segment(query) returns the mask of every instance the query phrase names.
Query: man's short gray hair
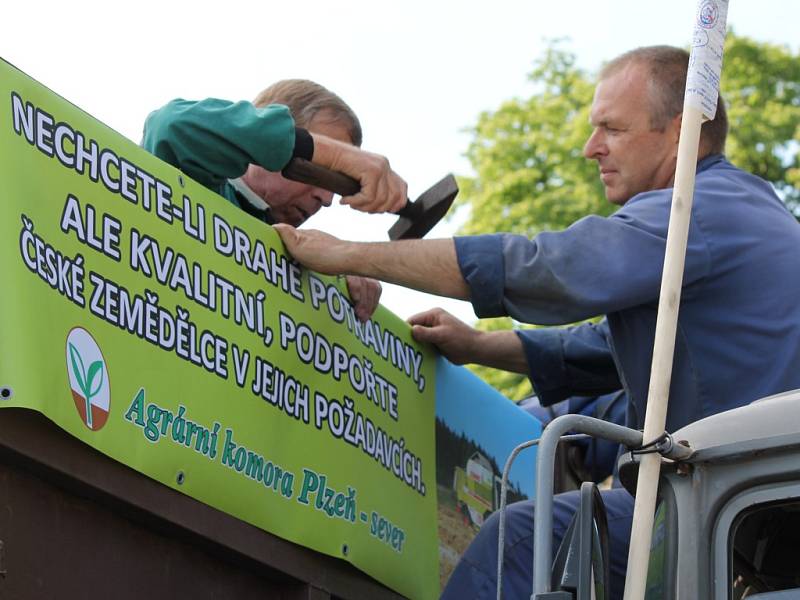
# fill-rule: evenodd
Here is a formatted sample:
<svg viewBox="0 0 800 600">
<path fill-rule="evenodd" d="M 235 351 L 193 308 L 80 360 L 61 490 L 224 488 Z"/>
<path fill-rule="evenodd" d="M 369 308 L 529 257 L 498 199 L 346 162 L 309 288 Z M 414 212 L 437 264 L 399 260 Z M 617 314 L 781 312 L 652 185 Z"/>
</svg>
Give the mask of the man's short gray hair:
<svg viewBox="0 0 800 600">
<path fill-rule="evenodd" d="M 647 67 L 651 86 L 650 93 L 651 99 L 650 116 L 651 126 L 655 129 L 663 129 L 676 116 L 682 112 L 688 67 L 689 53 L 682 49 L 670 46 L 651 46 L 637 48 L 627 52 L 605 64 L 600 73 L 601 80 L 615 74 L 631 64 L 638 64 Z M 718 101 L 715 119 L 704 123 L 701 130 L 701 141 L 705 143 L 710 154 L 723 153 L 728 129 L 728 123 L 725 105 L 720 94 Z"/>
<path fill-rule="evenodd" d="M 354 112 L 340 97 L 321 85 L 309 80 L 297 79 L 287 79 L 275 83 L 258 94 L 253 103 L 256 107 L 262 107 L 271 104 L 279 104 L 286 105 L 291 112 L 297 126 L 307 128 L 312 119 L 320 112 L 325 111 L 330 113 L 332 121 L 341 123 L 347 128 L 352 144 L 360 147 L 362 142 L 362 129 L 358 118 Z"/>
</svg>

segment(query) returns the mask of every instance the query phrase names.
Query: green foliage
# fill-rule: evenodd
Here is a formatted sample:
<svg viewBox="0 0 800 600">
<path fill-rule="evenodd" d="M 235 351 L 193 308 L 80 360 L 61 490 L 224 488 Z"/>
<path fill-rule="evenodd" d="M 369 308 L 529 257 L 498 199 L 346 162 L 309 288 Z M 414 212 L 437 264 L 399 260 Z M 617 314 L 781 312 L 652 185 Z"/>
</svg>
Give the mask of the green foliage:
<svg viewBox="0 0 800 600">
<path fill-rule="evenodd" d="M 562 229 L 587 214 L 609 215 L 616 208 L 606 201 L 595 162 L 582 158 L 582 148 L 591 131 L 588 120 L 594 85 L 588 74 L 575 66 L 575 56 L 555 40 L 535 65 L 529 76 L 534 91 L 528 98 L 515 98 L 503 103 L 496 111 L 482 113 L 471 132 L 473 137 L 466 154 L 477 176 L 460 180 L 460 204 L 470 206 L 470 216 L 459 233 L 477 234 L 503 231 L 532 236 L 541 231 Z M 726 40 L 721 91 L 729 106 L 730 129 L 726 152 L 733 163 L 770 181 L 797 216 L 800 211 L 800 57 L 784 47 L 758 42 L 729 33 Z M 471 370 L 515 401 L 531 393 L 527 377 L 475 366 Z M 480 321 L 479 328 L 490 330 L 520 326 L 507 319 Z"/>
<path fill-rule="evenodd" d="M 474 138 L 466 154 L 478 176 L 461 180 L 460 203 L 471 206 L 471 216 L 461 230 L 462 234 L 508 231 L 531 236 L 542 230 L 560 229 L 588 213 L 610 214 L 612 207 L 605 201 L 595 165 L 581 158 L 583 145 L 590 132 L 588 117 L 594 87 L 585 73 L 576 68 L 574 56 L 552 45 L 538 62 L 529 77 L 537 90 L 530 98 L 508 100 L 495 112 L 481 114 L 473 132 Z"/>
<path fill-rule="evenodd" d="M 733 163 L 770 181 L 795 215 L 800 216 L 800 55 L 792 53 L 788 48 L 729 34 L 726 39 L 721 85 L 723 97 L 728 102 L 730 127 L 726 153 Z"/>
</svg>

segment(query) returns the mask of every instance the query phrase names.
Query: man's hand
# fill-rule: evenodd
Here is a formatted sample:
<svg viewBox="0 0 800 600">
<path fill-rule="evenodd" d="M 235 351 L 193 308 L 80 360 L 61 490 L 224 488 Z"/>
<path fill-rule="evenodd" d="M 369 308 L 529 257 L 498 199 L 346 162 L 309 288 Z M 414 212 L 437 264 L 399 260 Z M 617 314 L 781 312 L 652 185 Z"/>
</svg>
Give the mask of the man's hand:
<svg viewBox="0 0 800 600">
<path fill-rule="evenodd" d="M 348 272 L 349 265 L 346 257 L 352 255 L 354 243 L 341 240 L 319 230 L 299 230 L 287 224 L 276 224 L 274 227 L 292 257 L 309 269 L 325 274 L 336 275 Z M 353 302 L 356 316 L 363 322 L 369 319 L 377 307 L 382 291 L 381 283 L 374 279 L 348 275 L 346 280 L 350 297 Z"/>
<path fill-rule="evenodd" d="M 381 283 L 374 279 L 355 276 L 347 276 L 346 281 L 350 298 L 353 303 L 356 316 L 360 321 L 365 322 L 370 318 L 378 306 L 382 290 Z"/>
<path fill-rule="evenodd" d="M 346 242 L 324 232 L 309 229 L 299 230 L 287 224 L 275 224 L 274 228 L 281 238 L 289 253 L 299 262 L 309 269 L 325 274 L 336 275 L 348 272 L 347 259 L 352 242 Z"/>
<path fill-rule="evenodd" d="M 400 285 L 421 291 L 466 300 L 470 295 L 470 290 L 462 275 L 457 261 L 454 241 L 450 239 L 426 240 L 402 240 L 390 242 L 358 242 L 344 241 L 323 232 L 314 230 L 298 230 L 288 224 L 275 224 L 274 228 L 281 238 L 288 251 L 294 258 L 305 266 L 320 273 L 336 275 L 358 275 Z"/>
<path fill-rule="evenodd" d="M 442 309 L 437 308 L 410 317 L 408 321 L 412 328 L 412 337 L 417 341 L 431 343 L 449 360 L 456 364 L 478 364 L 523 374 L 528 374 L 528 366 L 522 343 L 514 331 L 481 331 L 466 324 Z"/>
<path fill-rule="evenodd" d="M 429 343 L 437 347 L 440 353 L 455 364 L 480 363 L 479 349 L 481 337 L 484 333 L 469 326 L 441 308 L 436 308 L 412 316 L 407 321 L 412 327 L 412 336 L 416 341 Z"/>
<path fill-rule="evenodd" d="M 314 138 L 314 153 L 312 162 L 316 163 L 352 177 L 360 183 L 361 191 L 355 195 L 342 198 L 341 203 L 361 211 L 373 213 L 388 212 L 398 212 L 407 202 L 407 183 L 391 169 L 389 161 L 383 156 L 362 150 L 354 146 L 317 134 L 312 134 Z"/>
</svg>

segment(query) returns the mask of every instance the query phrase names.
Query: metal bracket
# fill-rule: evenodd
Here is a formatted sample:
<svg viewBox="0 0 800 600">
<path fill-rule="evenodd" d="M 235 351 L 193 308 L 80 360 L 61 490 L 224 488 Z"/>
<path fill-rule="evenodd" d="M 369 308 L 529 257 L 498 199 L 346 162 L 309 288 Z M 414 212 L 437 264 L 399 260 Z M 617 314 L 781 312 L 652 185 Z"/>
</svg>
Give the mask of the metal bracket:
<svg viewBox="0 0 800 600">
<path fill-rule="evenodd" d="M 665 431 L 655 439 L 636 448 L 630 450 L 631 456 L 653 453 L 657 453 L 666 458 L 674 460 L 684 460 L 690 457 L 694 453 L 686 441 L 675 443 L 672 435 Z"/>
<path fill-rule="evenodd" d="M 641 447 L 642 433 L 632 429 L 583 415 L 568 414 L 556 418 L 544 429 L 539 446 L 537 459 L 535 515 L 532 598 L 536 598 L 545 593 L 551 592 L 552 540 L 554 462 L 556 446 L 563 435 L 571 431 L 588 434 L 623 444 L 629 448 Z"/>
</svg>

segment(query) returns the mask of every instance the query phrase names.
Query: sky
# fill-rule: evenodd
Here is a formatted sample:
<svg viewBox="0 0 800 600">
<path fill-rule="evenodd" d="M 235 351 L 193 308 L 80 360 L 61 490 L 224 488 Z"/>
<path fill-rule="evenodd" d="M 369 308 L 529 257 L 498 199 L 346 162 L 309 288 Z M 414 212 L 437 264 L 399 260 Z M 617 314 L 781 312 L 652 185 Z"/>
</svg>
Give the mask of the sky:
<svg viewBox="0 0 800 600">
<path fill-rule="evenodd" d="M 130 3 L 36 0 L 4 4 L 0 21 L 0 56 L 130 139 L 138 142 L 147 113 L 174 98 L 252 99 L 263 88 L 282 78 L 314 79 L 340 95 L 359 115 L 364 131 L 364 148 L 388 156 L 394 169 L 407 180 L 412 200 L 448 173 L 472 175 L 464 155 L 470 140 L 469 131 L 481 112 L 495 110 L 503 101 L 531 93 L 526 76 L 550 39 L 569 38 L 564 47 L 576 53 L 580 67 L 594 72 L 603 62 L 633 47 L 654 44 L 690 45 L 696 0 L 577 0 L 547 3 L 537 0 L 440 0 L 259 2 L 229 0 L 225 2 L 140 0 Z M 795 0 L 730 0 L 728 23 L 738 34 L 785 45 L 798 52 L 800 3 Z M 352 240 L 385 240 L 394 218 L 388 215 L 364 215 L 342 206 L 319 212 L 307 225 Z M 441 305 L 469 323 L 476 319 L 469 303 L 433 297 L 386 285 L 382 302 L 403 319 L 424 309 Z M 427 237 L 452 236 L 463 213 L 437 226 Z"/>
</svg>

